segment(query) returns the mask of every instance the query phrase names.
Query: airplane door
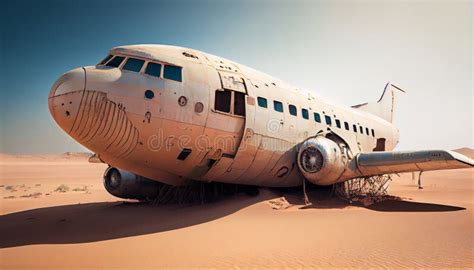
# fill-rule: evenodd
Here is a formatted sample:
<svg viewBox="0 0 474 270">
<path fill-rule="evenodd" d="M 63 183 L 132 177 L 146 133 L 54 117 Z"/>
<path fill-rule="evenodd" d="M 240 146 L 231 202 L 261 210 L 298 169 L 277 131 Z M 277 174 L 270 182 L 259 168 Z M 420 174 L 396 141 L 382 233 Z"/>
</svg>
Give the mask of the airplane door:
<svg viewBox="0 0 474 270">
<path fill-rule="evenodd" d="M 204 135 L 209 141 L 209 146 L 215 149 L 220 149 L 224 156 L 234 157 L 236 153 L 242 138 L 245 122 L 245 98 L 247 94 L 245 84 L 243 78 L 237 73 L 218 71 L 221 83 L 221 88 L 211 91 L 211 109 L 206 124 Z"/>
<path fill-rule="evenodd" d="M 209 164 L 206 173 L 201 177 L 209 181 L 218 179 L 228 168 L 233 161 L 236 155 L 244 133 L 246 110 L 245 105 L 247 93 L 245 83 L 243 78 L 239 73 L 217 70 L 221 84 L 219 89 L 211 90 L 210 97 L 210 110 L 203 135 L 208 149 L 208 153 L 203 160 L 202 164 Z"/>
<path fill-rule="evenodd" d="M 243 129 L 241 140 L 235 157 L 231 160 L 226 159 L 223 156 L 217 167 L 212 169 L 207 176 L 211 176 L 215 180 L 223 182 L 233 182 L 243 176 L 253 162 L 259 146 L 261 138 L 260 134 L 255 134 L 256 98 L 248 91 L 252 92 L 252 88 L 246 87 L 247 93 L 245 96 L 244 104 L 245 108 L 245 125 Z M 249 85 L 248 81 L 245 85 Z"/>
</svg>

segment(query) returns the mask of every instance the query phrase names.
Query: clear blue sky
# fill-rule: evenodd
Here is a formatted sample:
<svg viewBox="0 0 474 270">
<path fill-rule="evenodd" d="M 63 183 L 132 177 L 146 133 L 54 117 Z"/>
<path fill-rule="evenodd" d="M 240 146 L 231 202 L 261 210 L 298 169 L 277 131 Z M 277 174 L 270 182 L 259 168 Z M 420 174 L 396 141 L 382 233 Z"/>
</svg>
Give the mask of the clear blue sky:
<svg viewBox="0 0 474 270">
<path fill-rule="evenodd" d="M 47 110 L 47 96 L 51 85 L 63 73 L 78 66 L 93 65 L 105 56 L 110 48 L 119 45 L 150 43 L 169 44 L 189 47 L 225 57 L 313 91 L 341 104 L 350 105 L 377 99 L 386 81 L 390 80 L 409 92 L 400 98 L 396 123 L 401 132 L 400 149 L 440 148 L 450 149 L 465 146 L 473 146 L 473 63 L 472 1 L 423 1 L 414 3 L 407 1 L 247 1 L 52 1 L 3 1 L 0 10 L 1 31 L 0 64 L 1 101 L 0 106 L 0 152 L 15 153 L 55 153 L 85 150 L 57 127 Z"/>
</svg>

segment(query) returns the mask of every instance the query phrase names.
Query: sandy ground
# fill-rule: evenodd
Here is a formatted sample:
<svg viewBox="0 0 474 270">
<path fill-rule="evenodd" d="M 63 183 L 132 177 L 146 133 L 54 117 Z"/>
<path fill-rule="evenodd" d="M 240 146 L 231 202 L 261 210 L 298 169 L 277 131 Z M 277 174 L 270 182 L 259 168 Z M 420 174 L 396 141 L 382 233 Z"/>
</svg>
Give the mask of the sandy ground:
<svg viewBox="0 0 474 270">
<path fill-rule="evenodd" d="M 2 155 L 0 161 L 0 268 L 139 268 L 219 268 L 240 267 L 244 268 L 361 267 L 474 267 L 474 169 L 423 173 L 424 189 L 418 190 L 410 174 L 394 177 L 389 194 L 401 197 L 402 201 L 385 201 L 366 207 L 328 198 L 324 193 L 314 190 L 310 197 L 315 205 L 305 209 L 301 208 L 301 196 L 296 192 L 282 194 L 274 190 L 262 189 L 259 196 L 251 197 L 242 193 L 211 204 L 190 206 L 153 206 L 145 204 L 125 202 L 110 195 L 103 189 L 101 180 L 105 165 L 87 163 L 85 158 L 80 156 L 11 157 Z"/>
</svg>

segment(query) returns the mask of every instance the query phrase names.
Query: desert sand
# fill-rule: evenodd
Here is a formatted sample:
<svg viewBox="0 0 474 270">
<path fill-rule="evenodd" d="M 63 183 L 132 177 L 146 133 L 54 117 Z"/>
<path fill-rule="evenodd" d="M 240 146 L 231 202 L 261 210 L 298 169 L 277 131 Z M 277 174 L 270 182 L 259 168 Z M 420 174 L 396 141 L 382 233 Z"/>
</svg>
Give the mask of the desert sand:
<svg viewBox="0 0 474 270">
<path fill-rule="evenodd" d="M 368 206 L 355 203 L 351 204 L 336 198 L 330 198 L 325 191 L 313 190 L 310 195 L 313 206 L 302 208 L 301 193 L 261 188 L 259 196 L 237 194 L 206 205 L 178 205 L 158 206 L 122 200 L 107 193 L 102 186 L 102 174 L 107 165 L 88 163 L 85 155 L 68 154 L 59 156 L 0 156 L 0 268 L 139 268 L 237 268 L 368 267 L 474 267 L 474 169 L 448 171 L 426 172 L 422 175 L 424 189 L 419 190 L 410 173 L 393 177 L 389 193 L 402 199 L 384 201 Z M 462 153 L 474 156 L 472 149 L 461 149 Z"/>
</svg>

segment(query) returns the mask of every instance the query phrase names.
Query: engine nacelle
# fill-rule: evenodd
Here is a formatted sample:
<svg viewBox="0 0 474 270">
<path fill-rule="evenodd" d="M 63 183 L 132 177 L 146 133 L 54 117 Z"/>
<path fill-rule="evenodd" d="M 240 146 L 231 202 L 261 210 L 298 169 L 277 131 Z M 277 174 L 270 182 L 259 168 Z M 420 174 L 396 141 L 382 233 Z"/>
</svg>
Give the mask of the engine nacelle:
<svg viewBox="0 0 474 270">
<path fill-rule="evenodd" d="M 347 156 L 335 141 L 322 137 L 314 137 L 308 139 L 302 143 L 298 153 L 297 160 L 298 166 L 304 177 L 312 183 L 319 185 L 331 185 L 337 183 L 346 168 L 347 162 Z"/>
<path fill-rule="evenodd" d="M 104 186 L 107 191 L 114 196 L 126 199 L 131 199 L 144 200 L 148 198 L 155 198 L 158 194 L 159 188 L 162 184 L 158 182 L 152 180 L 135 174 L 127 171 L 112 167 L 109 167 L 104 173 Z"/>
</svg>

